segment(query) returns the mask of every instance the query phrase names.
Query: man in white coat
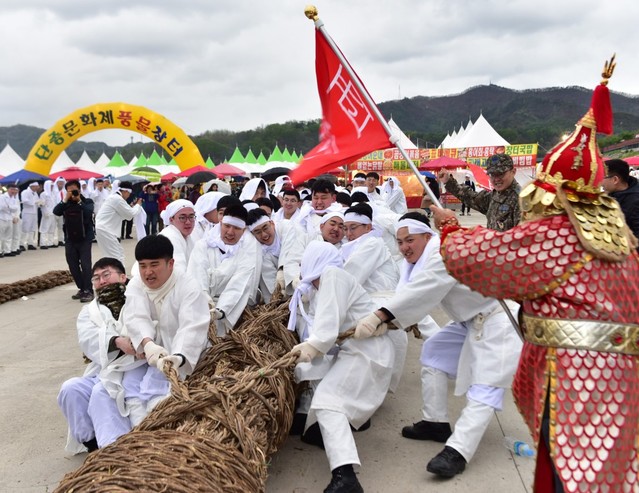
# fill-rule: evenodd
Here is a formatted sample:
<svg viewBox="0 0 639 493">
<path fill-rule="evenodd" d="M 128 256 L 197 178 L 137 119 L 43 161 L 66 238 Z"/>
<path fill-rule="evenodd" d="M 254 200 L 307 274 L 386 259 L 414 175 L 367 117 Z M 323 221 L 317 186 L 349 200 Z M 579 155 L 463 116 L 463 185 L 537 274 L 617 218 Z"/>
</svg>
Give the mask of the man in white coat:
<svg viewBox="0 0 639 493">
<path fill-rule="evenodd" d="M 159 234 L 168 238 L 172 243 L 174 250 L 173 254 L 174 264 L 174 269 L 180 273 L 185 273 L 187 268 L 189 259 L 195 243 L 191 236 L 195 228 L 196 220 L 196 215 L 193 204 L 189 201 L 185 199 L 180 199 L 171 202 L 161 214 L 162 221 L 166 225 Z"/>
<path fill-rule="evenodd" d="M 53 209 L 58 202 L 57 197 L 58 195 L 55 189 L 55 184 L 50 180 L 45 180 L 43 190 L 40 196 L 41 203 L 40 208 L 42 216 L 39 229 L 40 235 L 40 249 L 47 249 L 51 247 L 58 247 L 56 235 L 57 216 L 53 215 Z"/>
<path fill-rule="evenodd" d="M 132 208 L 126 201 L 132 192 L 132 184 L 129 182 L 121 182 L 118 191 L 110 195 L 103 204 L 96 218 L 96 236 L 97 242 L 104 255 L 109 257 L 116 258 L 125 264 L 125 257 L 123 248 L 118 240 L 123 220 L 131 220 L 143 211 L 141 204 L 142 200 L 138 199 L 135 205 Z"/>
<path fill-rule="evenodd" d="M 89 413 L 89 403 L 94 386 L 99 383 L 99 373 L 108 364 L 123 354 L 135 355 L 130 338 L 121 336 L 117 322 L 123 305 L 126 279 L 125 268 L 119 260 L 105 257 L 97 261 L 92 267 L 92 281 L 96 296 L 93 301 L 82 308 L 77 320 L 77 330 L 81 350 L 86 357 L 91 360 L 82 377 L 74 377 L 64 382 L 58 396 L 58 403 L 69 425 L 69 438 L 67 444 L 67 451 L 77 453 L 88 450 L 89 452 L 99 448 L 96 436 L 96 427 Z M 115 410 L 115 402 L 106 401 L 106 405 Z"/>
<path fill-rule="evenodd" d="M 0 194 L 0 257 L 9 256 L 15 256 L 20 253 L 19 246 L 19 236 L 16 225 L 19 221 L 20 213 L 20 204 L 18 196 L 18 189 L 17 185 L 8 185 L 6 193 Z M 16 235 L 18 239 L 17 243 L 14 240 Z"/>
<path fill-rule="evenodd" d="M 300 209 L 300 213 L 296 220 L 299 225 L 307 234 L 312 235 L 317 234 L 323 216 L 328 213 L 334 211 L 342 211 L 341 205 L 336 202 L 336 193 L 335 186 L 329 180 L 318 179 L 313 183 L 311 191 L 311 203 L 305 202 Z"/>
<path fill-rule="evenodd" d="M 248 212 L 247 225 L 249 230 L 260 244 L 262 252 L 262 258 L 259 289 L 266 304 L 270 301 L 276 289 L 283 291 L 293 282 L 295 275 L 299 276 L 299 269 L 294 268 L 294 262 L 290 260 L 295 257 L 290 250 L 295 247 L 296 239 L 302 233 L 300 229 L 289 221 L 281 221 L 276 224 L 263 209 L 259 208 Z M 301 260 L 302 250 L 298 255 Z"/>
<path fill-rule="evenodd" d="M 291 299 L 288 330 L 295 330 L 298 311 L 307 321 L 307 333 L 303 334 L 302 341 L 290 351 L 298 356 L 295 374 L 297 381 L 317 381 L 306 421 L 307 430 L 318 423 L 333 478 L 324 492 L 363 492 L 352 466 L 361 464 L 350 426 L 357 429 L 366 423 L 382 403 L 390 385 L 394 356 L 393 344 L 388 335 L 361 340 L 348 339 L 339 346 L 335 345 L 338 335 L 352 327 L 360 317 L 374 306 L 370 298 L 352 275 L 342 269 L 342 260 L 338 250 L 327 242 L 313 241 L 308 246 L 302 259 L 301 270 L 302 278 Z M 308 298 L 311 309 L 307 312 L 302 301 L 303 296 Z M 311 310 L 314 314 L 310 320 Z"/>
<path fill-rule="evenodd" d="M 385 202 L 387 207 L 393 212 L 398 214 L 402 214 L 406 213 L 408 209 L 405 195 L 398 178 L 391 176 L 386 179 L 381 190 L 381 197 Z"/>
<path fill-rule="evenodd" d="M 94 420 L 107 424 L 96 431 L 97 442 L 101 448 L 126 433 L 157 405 L 170 394 L 170 384 L 163 372 L 164 365 L 170 362 L 182 380 L 191 374 L 207 345 L 210 316 L 206 297 L 195 282 L 185 274 L 174 271 L 173 247 L 169 239 L 161 235 L 145 237 L 136 244 L 135 254 L 139 267 L 139 275 L 130 280 L 126 290 L 126 301 L 121 319 L 136 353 L 145 355 L 147 364 L 124 372 L 122 379 L 127 416 L 123 416 L 119 407 L 108 407 L 105 413 L 103 404 L 112 400 L 104 385 L 113 383 L 112 376 L 103 370 L 101 377 L 104 381 L 93 390 L 89 412 Z"/>
<path fill-rule="evenodd" d="M 195 243 L 204 237 L 209 230 L 215 227 L 219 222 L 219 216 L 217 208 L 221 198 L 229 195 L 222 192 L 214 191 L 210 191 L 200 196 L 194 205 L 194 209 L 196 217 L 196 220 L 191 237 Z"/>
<path fill-rule="evenodd" d="M 94 201 L 94 210 L 96 217 L 106 200 L 109 196 L 110 192 L 104 185 L 104 180 L 100 178 L 95 180 L 93 193 L 91 197 Z"/>
<path fill-rule="evenodd" d="M 23 247 L 29 250 L 36 250 L 38 231 L 38 216 L 37 212 L 41 202 L 37 191 L 39 187 L 38 182 L 32 182 L 26 189 L 21 192 L 22 212 L 22 243 Z"/>
<path fill-rule="evenodd" d="M 198 241 L 191 255 L 187 270 L 188 276 L 197 281 L 202 291 L 208 295 L 209 299 L 215 306 L 212 317 L 216 320 L 217 335 L 222 337 L 232 330 L 248 303 L 256 303 L 261 268 L 262 254 L 258 241 L 246 230 L 247 210 L 241 205 L 226 206 L 220 225 L 219 236 L 216 229 L 210 230 L 204 238 Z"/>
<path fill-rule="evenodd" d="M 355 338 L 366 338 L 383 332 L 383 323 L 393 320 L 396 325 L 405 328 L 417 322 L 439 304 L 453 320 L 424 343 L 421 356 L 422 370 L 423 420 L 410 426 L 404 427 L 402 434 L 405 438 L 446 442 L 445 448 L 427 464 L 427 471 L 448 478 L 464 471 L 467 462 L 471 460 L 495 411 L 501 410 L 505 390 L 510 387 L 518 362 L 522 344 L 504 311 L 497 300 L 484 297 L 458 282 L 448 274 L 441 257 L 439 236 L 430 228 L 426 216 L 417 212 L 404 214 L 397 226 L 397 242 L 405 259 L 396 295 L 384 303 L 383 307 L 363 318 L 357 324 Z M 447 378 L 456 378 L 456 395 L 466 394 L 467 402 L 452 434 L 447 411 Z"/>
</svg>

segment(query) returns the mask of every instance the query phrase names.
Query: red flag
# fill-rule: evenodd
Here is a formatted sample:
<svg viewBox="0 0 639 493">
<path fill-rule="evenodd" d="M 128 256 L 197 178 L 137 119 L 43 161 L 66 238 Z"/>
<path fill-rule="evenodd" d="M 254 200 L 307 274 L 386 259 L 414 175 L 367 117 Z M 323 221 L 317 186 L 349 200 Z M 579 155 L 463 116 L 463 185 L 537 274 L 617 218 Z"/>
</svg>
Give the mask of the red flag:
<svg viewBox="0 0 639 493">
<path fill-rule="evenodd" d="M 292 171 L 290 175 L 293 183 L 299 183 L 340 166 L 352 163 L 362 156 L 376 150 L 393 147 L 383 126 L 354 83 L 351 77 L 321 32 L 316 28 L 316 69 L 318 89 L 322 105 L 323 117 L 320 129 L 320 143 L 303 157 L 300 166 Z"/>
<path fill-rule="evenodd" d="M 492 190 L 492 186 L 488 175 L 485 169 L 477 165 L 470 163 L 466 163 L 467 167 L 472 173 L 474 177 L 477 184 L 481 187 L 487 190 Z"/>
</svg>

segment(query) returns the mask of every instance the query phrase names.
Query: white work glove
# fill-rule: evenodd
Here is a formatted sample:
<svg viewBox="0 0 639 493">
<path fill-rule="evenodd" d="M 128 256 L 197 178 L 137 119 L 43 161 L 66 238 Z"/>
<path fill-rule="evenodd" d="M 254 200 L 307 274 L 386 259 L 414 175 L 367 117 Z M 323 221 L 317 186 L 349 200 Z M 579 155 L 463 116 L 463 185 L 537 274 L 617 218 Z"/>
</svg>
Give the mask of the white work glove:
<svg viewBox="0 0 639 493">
<path fill-rule="evenodd" d="M 353 338 L 356 339 L 362 339 L 385 334 L 387 331 L 387 324 L 383 323 L 381 319 L 374 313 L 372 313 L 358 321 Z"/>
<path fill-rule="evenodd" d="M 291 283 L 293 289 L 296 289 L 299 285 L 301 283 L 301 279 L 297 277 L 293 279 Z"/>
<path fill-rule="evenodd" d="M 173 368 L 177 370 L 182 364 L 184 360 L 181 355 L 172 355 L 168 356 L 160 357 L 157 362 L 157 368 L 160 372 L 164 372 L 164 365 L 170 362 L 173 366 Z"/>
<path fill-rule="evenodd" d="M 296 364 L 305 362 L 309 362 L 316 357 L 322 354 L 320 351 L 307 342 L 303 342 L 293 347 L 290 352 L 291 354 L 300 351 Z"/>
<path fill-rule="evenodd" d="M 223 310 L 216 308 L 215 308 L 212 313 L 212 317 L 216 320 L 220 320 L 224 318 L 225 318 L 225 314 Z"/>
<path fill-rule="evenodd" d="M 149 365 L 157 367 L 158 360 L 169 355 L 168 351 L 163 347 L 157 344 L 152 341 L 148 341 L 144 346 L 144 350 L 145 356 Z"/>
<path fill-rule="evenodd" d="M 284 295 L 285 293 L 285 288 L 286 284 L 283 269 L 281 269 L 277 271 L 276 278 L 276 289 L 279 289 Z"/>
</svg>

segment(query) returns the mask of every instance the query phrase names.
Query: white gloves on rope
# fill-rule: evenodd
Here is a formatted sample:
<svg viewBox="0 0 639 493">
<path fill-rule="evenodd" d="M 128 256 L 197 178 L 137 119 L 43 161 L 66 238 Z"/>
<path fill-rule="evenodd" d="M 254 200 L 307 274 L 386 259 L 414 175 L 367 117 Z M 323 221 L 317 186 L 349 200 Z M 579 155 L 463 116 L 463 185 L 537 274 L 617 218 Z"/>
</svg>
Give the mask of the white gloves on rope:
<svg viewBox="0 0 639 493">
<path fill-rule="evenodd" d="M 322 353 L 310 344 L 307 342 L 303 342 L 293 347 L 290 353 L 295 353 L 300 350 L 300 353 L 296 362 L 296 363 L 309 362 L 316 357 L 321 355 Z"/>
<path fill-rule="evenodd" d="M 157 362 L 157 368 L 160 372 L 164 372 L 164 365 L 168 363 L 172 363 L 174 369 L 178 369 L 181 365 L 183 361 L 183 357 L 180 355 L 172 355 L 159 358 Z"/>
<path fill-rule="evenodd" d="M 223 310 L 216 308 L 215 308 L 212 313 L 212 317 L 216 320 L 220 320 L 224 318 L 225 316 L 225 314 Z"/>
<path fill-rule="evenodd" d="M 144 346 L 144 351 L 148 364 L 152 366 L 157 367 L 158 361 L 161 358 L 169 356 L 168 351 L 163 347 L 157 344 L 152 341 L 148 341 Z"/>
<path fill-rule="evenodd" d="M 276 289 L 278 290 L 283 294 L 285 294 L 286 284 L 283 269 L 279 269 L 277 272 L 276 277 Z"/>
<path fill-rule="evenodd" d="M 382 322 L 382 321 L 375 313 L 371 313 L 358 321 L 353 338 L 356 339 L 362 339 L 372 337 L 380 336 L 386 333 L 388 329 L 387 324 Z"/>
</svg>

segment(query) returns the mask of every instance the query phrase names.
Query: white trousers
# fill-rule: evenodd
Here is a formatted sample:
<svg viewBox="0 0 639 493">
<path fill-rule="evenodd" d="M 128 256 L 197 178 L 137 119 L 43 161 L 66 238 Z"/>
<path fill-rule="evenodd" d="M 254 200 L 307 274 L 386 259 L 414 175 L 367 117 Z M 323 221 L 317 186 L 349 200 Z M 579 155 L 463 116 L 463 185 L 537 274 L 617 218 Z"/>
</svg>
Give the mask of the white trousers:
<svg viewBox="0 0 639 493">
<path fill-rule="evenodd" d="M 64 242 L 63 220 L 63 216 L 54 216 L 55 218 L 55 224 L 54 237 L 53 239 L 55 243 L 56 244 L 60 242 Z"/>
<path fill-rule="evenodd" d="M 5 254 L 12 252 L 12 230 L 13 222 L 10 220 L 0 220 L 0 253 Z"/>
<path fill-rule="evenodd" d="M 11 251 L 15 252 L 19 251 L 21 238 L 21 218 L 17 222 L 13 223 L 12 228 L 12 238 Z"/>
<path fill-rule="evenodd" d="M 99 382 L 97 375 L 89 377 L 77 377 L 66 380 L 62 385 L 57 400 L 59 406 L 68 423 L 71 435 L 77 442 L 81 443 L 86 442 L 94 438 L 95 434 L 92 420 L 88 413 L 89 401 L 93 387 Z"/>
<path fill-rule="evenodd" d="M 344 414 L 334 411 L 321 409 L 316 411 L 317 420 L 321 431 L 326 453 L 331 471 L 343 465 L 351 464 L 360 465 L 360 463 L 355 442 L 348 419 Z"/>
<path fill-rule="evenodd" d="M 102 251 L 104 257 L 109 257 L 118 259 L 125 265 L 125 261 L 124 250 L 118 240 L 118 236 L 114 234 L 97 228 L 96 233 L 96 237 L 98 245 Z"/>
<path fill-rule="evenodd" d="M 37 214 L 23 214 L 22 219 L 22 244 L 25 246 L 30 245 L 35 247 L 37 244 L 38 231 L 37 224 Z"/>
<path fill-rule="evenodd" d="M 54 243 L 55 238 L 56 234 L 56 216 L 52 214 L 48 215 L 43 215 L 40 225 L 40 246 L 52 246 L 58 242 Z"/>
</svg>

